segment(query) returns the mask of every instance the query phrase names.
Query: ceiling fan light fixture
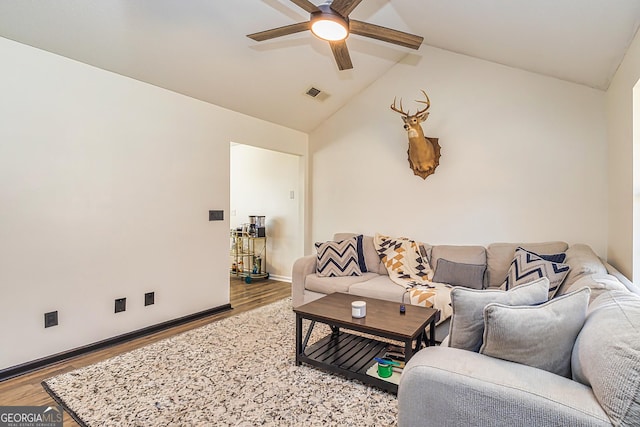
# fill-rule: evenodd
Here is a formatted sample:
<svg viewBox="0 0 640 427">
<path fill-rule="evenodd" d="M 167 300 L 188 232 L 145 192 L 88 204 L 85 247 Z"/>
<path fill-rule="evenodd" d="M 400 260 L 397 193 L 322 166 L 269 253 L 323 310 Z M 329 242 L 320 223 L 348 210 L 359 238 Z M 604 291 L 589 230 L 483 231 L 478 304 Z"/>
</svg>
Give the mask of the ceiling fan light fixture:
<svg viewBox="0 0 640 427">
<path fill-rule="evenodd" d="M 329 14 L 322 13 L 312 17 L 311 28 L 312 33 L 319 38 L 328 41 L 338 41 L 343 40 L 349 35 L 348 24 L 340 17 Z"/>
<path fill-rule="evenodd" d="M 350 19 L 349 14 L 364 0 L 326 0 L 323 4 L 316 5 L 310 0 L 289 0 L 310 14 L 309 20 L 247 35 L 251 39 L 259 42 L 310 30 L 315 37 L 328 42 L 339 71 L 352 69 L 353 65 L 345 39 L 353 32 L 354 34 L 414 49 L 419 49 L 423 41 L 423 37 L 374 24 Z"/>
</svg>

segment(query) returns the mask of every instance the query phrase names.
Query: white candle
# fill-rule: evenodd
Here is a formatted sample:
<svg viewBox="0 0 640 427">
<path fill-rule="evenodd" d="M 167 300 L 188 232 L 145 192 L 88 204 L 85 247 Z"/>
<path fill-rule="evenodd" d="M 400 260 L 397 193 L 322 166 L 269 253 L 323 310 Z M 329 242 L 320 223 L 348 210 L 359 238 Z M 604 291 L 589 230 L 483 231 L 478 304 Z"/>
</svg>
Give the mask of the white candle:
<svg viewBox="0 0 640 427">
<path fill-rule="evenodd" d="M 351 303 L 352 307 L 352 317 L 357 318 L 362 318 L 366 316 L 366 302 L 364 301 L 355 301 Z"/>
</svg>

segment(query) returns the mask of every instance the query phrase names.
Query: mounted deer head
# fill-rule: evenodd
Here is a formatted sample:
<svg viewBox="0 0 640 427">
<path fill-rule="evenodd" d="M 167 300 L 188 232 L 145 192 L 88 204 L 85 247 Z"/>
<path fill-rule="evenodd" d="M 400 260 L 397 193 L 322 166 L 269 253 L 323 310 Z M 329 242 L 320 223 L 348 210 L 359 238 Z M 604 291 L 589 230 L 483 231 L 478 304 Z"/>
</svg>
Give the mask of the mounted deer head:
<svg viewBox="0 0 640 427">
<path fill-rule="evenodd" d="M 408 133 L 409 144 L 408 151 L 408 158 L 410 166 L 414 173 L 424 179 L 435 172 L 436 167 L 439 165 L 440 149 L 437 138 L 426 138 L 420 123 L 426 120 L 429 115 L 430 101 L 428 96 L 424 90 L 421 90 L 427 101 L 418 100 L 415 102 L 426 104 L 426 107 L 418 111 L 412 115 L 404 111 L 401 99 L 399 108 L 396 107 L 396 98 L 390 108 L 401 115 L 404 122 L 404 128 Z"/>
</svg>

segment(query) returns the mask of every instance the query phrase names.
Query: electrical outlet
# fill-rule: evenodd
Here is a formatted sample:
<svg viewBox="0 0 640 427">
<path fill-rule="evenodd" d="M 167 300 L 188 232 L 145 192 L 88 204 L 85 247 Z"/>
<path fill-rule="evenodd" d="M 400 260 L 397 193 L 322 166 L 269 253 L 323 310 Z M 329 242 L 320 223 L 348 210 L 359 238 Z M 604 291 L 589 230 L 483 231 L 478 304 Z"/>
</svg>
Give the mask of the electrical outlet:
<svg viewBox="0 0 640 427">
<path fill-rule="evenodd" d="M 145 293 L 144 305 L 146 306 L 153 305 L 154 303 L 154 292 L 147 292 L 149 293 Z"/>
<path fill-rule="evenodd" d="M 49 312 L 44 314 L 44 327 L 46 328 L 58 325 L 58 311 L 52 311 L 54 312 Z"/>
<path fill-rule="evenodd" d="M 126 298 L 120 298 L 115 300 L 115 313 L 122 312 L 126 311 Z"/>
</svg>

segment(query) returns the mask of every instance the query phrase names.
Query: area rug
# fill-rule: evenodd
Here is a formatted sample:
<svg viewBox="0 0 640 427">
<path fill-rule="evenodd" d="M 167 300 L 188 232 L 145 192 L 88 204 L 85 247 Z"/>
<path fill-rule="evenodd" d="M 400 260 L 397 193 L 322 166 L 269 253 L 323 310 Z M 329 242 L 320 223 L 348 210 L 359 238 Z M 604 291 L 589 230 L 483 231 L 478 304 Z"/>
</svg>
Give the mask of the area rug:
<svg viewBox="0 0 640 427">
<path fill-rule="evenodd" d="M 295 367 L 295 315 L 292 311 L 291 298 L 267 306 L 227 318 L 89 366 L 45 380 L 42 384 L 49 394 L 82 426 L 277 426 L 361 426 L 365 425 L 386 426 L 397 424 L 397 400 L 394 395 L 305 365 Z M 312 342 L 329 332 L 318 324 L 314 330 Z"/>
</svg>

